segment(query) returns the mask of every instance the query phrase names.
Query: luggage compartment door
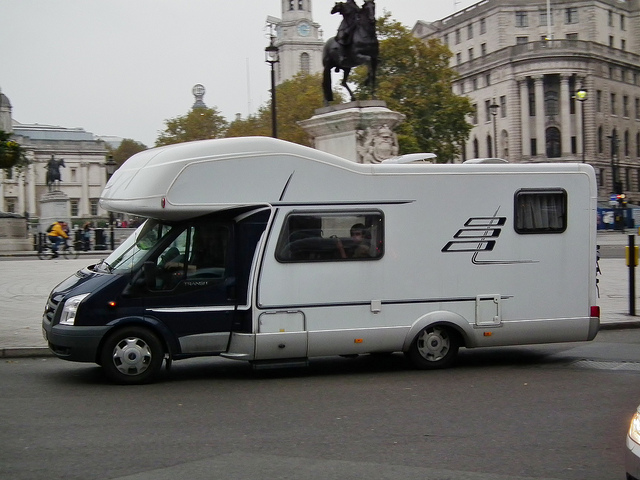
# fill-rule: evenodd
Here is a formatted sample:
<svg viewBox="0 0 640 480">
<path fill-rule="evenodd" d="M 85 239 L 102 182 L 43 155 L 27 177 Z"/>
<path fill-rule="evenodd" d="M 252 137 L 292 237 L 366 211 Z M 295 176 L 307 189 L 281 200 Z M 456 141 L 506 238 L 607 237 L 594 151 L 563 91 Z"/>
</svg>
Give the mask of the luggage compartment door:
<svg viewBox="0 0 640 480">
<path fill-rule="evenodd" d="M 500 325 L 502 321 L 501 314 L 501 295 L 497 294 L 487 294 L 485 295 L 477 295 L 475 303 L 475 324 L 478 326 L 496 326 Z"/>
<path fill-rule="evenodd" d="M 291 358 L 307 358 L 307 334 L 305 326 L 305 317 L 303 311 L 295 310 L 293 311 L 281 311 L 265 312 L 260 315 L 258 321 L 258 331 L 256 335 L 256 350 L 255 354 L 256 360 Z"/>
</svg>

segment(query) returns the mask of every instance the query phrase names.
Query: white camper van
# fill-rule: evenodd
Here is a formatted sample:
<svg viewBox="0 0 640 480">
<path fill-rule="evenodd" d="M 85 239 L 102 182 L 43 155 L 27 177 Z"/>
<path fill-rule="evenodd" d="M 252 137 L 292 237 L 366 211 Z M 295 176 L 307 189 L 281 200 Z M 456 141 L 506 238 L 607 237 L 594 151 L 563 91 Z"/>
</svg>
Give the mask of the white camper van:
<svg viewBox="0 0 640 480">
<path fill-rule="evenodd" d="M 593 340 L 599 328 L 599 310 L 596 304 L 596 187 L 593 168 L 586 164 L 513 164 L 481 161 L 468 164 L 388 163 L 365 166 L 313 149 L 274 139 L 258 137 L 201 141 L 152 149 L 133 155 L 110 179 L 100 201 L 104 209 L 147 217 L 147 221 L 103 262 L 80 271 L 53 289 L 42 324 L 51 350 L 62 359 L 100 363 L 111 380 L 123 383 L 150 382 L 165 361 L 210 354 L 252 362 L 256 367 L 305 363 L 310 357 L 404 351 L 418 368 L 439 368 L 451 365 L 459 348 Z"/>
</svg>

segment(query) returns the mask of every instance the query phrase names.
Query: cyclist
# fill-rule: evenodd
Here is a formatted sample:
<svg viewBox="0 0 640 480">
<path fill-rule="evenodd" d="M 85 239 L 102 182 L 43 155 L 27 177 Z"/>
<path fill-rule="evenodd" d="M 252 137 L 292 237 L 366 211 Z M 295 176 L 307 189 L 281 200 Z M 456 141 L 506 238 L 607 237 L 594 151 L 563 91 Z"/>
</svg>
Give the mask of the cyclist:
<svg viewBox="0 0 640 480">
<path fill-rule="evenodd" d="M 49 232 L 47 235 L 49 240 L 52 244 L 53 258 L 58 258 L 58 248 L 61 243 L 64 243 L 66 246 L 66 240 L 69 238 L 67 232 L 66 223 L 63 221 L 59 221 L 53 223 Z"/>
</svg>

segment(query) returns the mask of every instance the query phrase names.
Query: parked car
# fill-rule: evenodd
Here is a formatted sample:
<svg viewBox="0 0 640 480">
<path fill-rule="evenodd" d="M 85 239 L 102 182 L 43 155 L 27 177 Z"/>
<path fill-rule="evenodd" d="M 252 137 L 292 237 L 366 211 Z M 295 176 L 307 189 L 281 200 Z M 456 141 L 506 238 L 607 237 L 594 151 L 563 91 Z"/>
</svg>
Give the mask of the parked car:
<svg viewBox="0 0 640 480">
<path fill-rule="evenodd" d="M 631 421 L 630 427 L 626 439 L 625 463 L 627 480 L 640 480 L 640 405 L 637 410 Z"/>
</svg>

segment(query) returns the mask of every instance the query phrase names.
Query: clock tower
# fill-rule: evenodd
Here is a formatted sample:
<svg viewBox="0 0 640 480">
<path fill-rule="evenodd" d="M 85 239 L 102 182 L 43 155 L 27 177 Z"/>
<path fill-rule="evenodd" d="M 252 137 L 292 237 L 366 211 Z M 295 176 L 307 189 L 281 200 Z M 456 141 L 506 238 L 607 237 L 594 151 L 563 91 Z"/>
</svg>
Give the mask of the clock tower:
<svg viewBox="0 0 640 480">
<path fill-rule="evenodd" d="M 320 26 L 312 20 L 312 0 L 281 0 L 282 10 L 282 18 L 280 19 L 269 16 L 266 23 L 275 28 L 276 34 L 275 44 L 278 48 L 279 61 L 276 65 L 276 83 L 279 84 L 290 79 L 300 72 L 314 74 L 323 70 L 322 57 L 324 43 Z"/>
</svg>

